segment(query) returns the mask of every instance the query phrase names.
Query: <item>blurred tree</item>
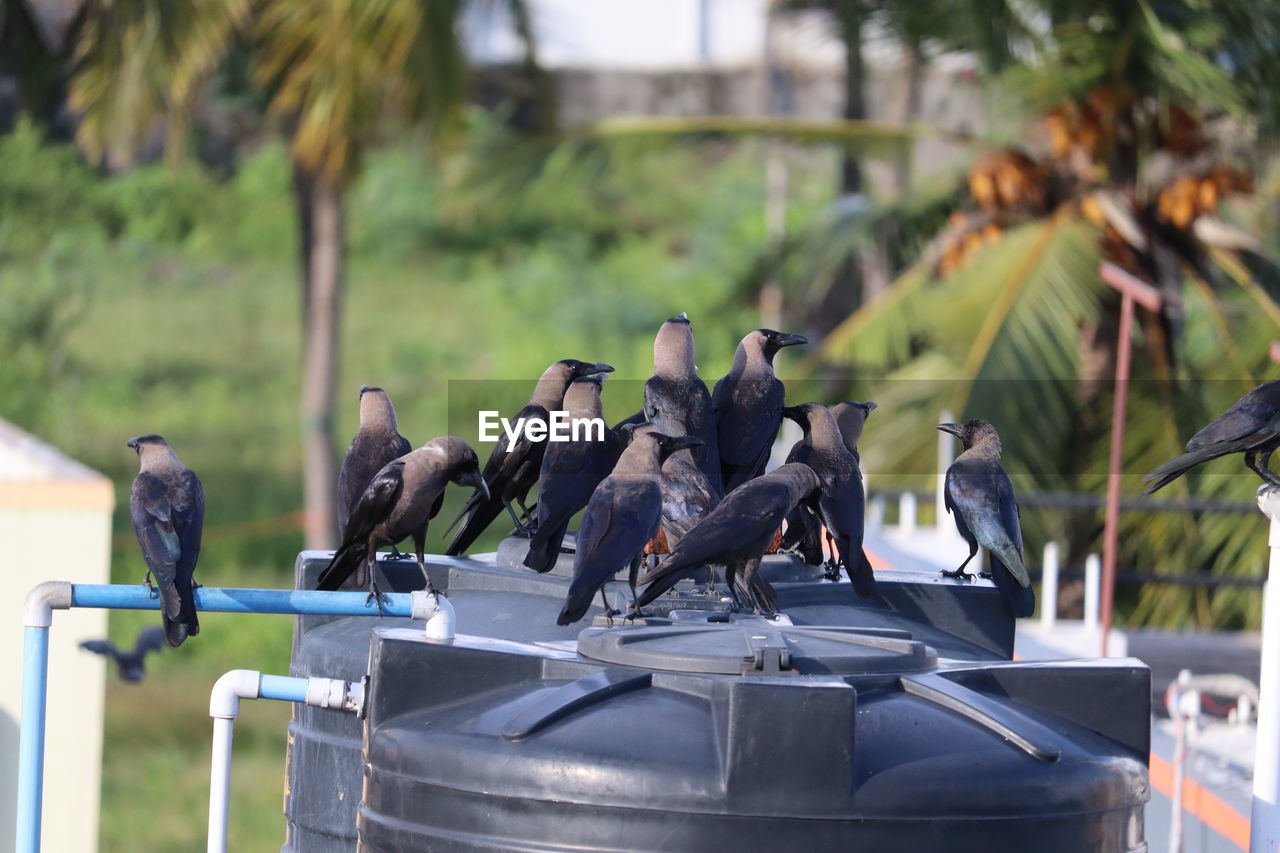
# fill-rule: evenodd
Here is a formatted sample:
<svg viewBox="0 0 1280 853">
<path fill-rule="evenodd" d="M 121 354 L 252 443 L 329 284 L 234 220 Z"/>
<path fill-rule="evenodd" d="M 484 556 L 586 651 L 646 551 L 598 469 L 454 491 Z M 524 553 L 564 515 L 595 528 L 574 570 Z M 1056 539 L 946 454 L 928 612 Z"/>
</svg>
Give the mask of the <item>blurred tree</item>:
<svg viewBox="0 0 1280 853">
<path fill-rule="evenodd" d="M 81 118 L 76 136 L 87 153 L 113 167 L 125 166 L 154 137 L 160 120 L 167 122 L 166 151 L 175 162 L 186 144 L 185 129 L 203 83 L 239 38 L 248 49 L 252 78 L 268 95 L 268 112 L 278 117 L 291 142 L 302 270 L 303 370 L 301 389 L 307 548 L 331 547 L 335 538 L 336 447 L 333 412 L 347 235 L 343 199 L 367 149 L 388 126 L 424 126 L 434 131 L 451 125 L 463 96 L 466 69 L 459 24 L 463 0 L 194 0 L 185 4 L 162 0 L 85 0 L 72 32 L 70 102 Z M 527 11 L 520 0 L 505 0 L 521 37 L 532 39 Z M 534 64 L 531 42 L 527 41 L 527 67 Z"/>
<path fill-rule="evenodd" d="M 1262 244 L 1228 219 L 1248 215 L 1254 178 L 1248 165 L 1214 140 L 1251 144 L 1278 119 L 1274 88 L 1280 83 L 1280 7 L 1257 0 L 1207 5 L 1189 0 L 1142 0 L 1135 2 L 982 3 L 987 18 L 938 17 L 964 31 L 936 35 L 939 45 L 977 51 L 998 90 L 1018 96 L 1039 119 L 1023 144 L 989 149 L 974 160 L 964 183 L 943 182 L 892 204 L 830 220 L 794 239 L 775 263 L 790 269 L 792 286 L 810 290 L 852 249 L 871 245 L 879 227 L 891 222 L 903 236 L 905 270 L 880 298 L 856 311 L 824 341 L 816 363 L 856 375 L 896 379 L 879 387 L 888 419 L 868 435 L 872 457 L 884 471 L 926 473 L 915 460 L 928 457 L 934 438 L 905 424 L 922 410 L 974 413 L 1006 426 L 1006 446 L 1019 467 L 1042 489 L 1098 489 L 1106 478 L 1106 381 L 1112 375 L 1117 299 L 1098 280 L 1098 260 L 1107 259 L 1155 284 L 1165 297 L 1160 315 L 1141 317 L 1140 358 L 1133 394 L 1125 469 L 1139 474 L 1178 450 L 1178 444 L 1264 374 L 1280 316 L 1274 270 L 1261 258 Z M 1123 559 L 1150 569 L 1153 554 L 1172 565 L 1209 566 L 1224 572 L 1252 571 L 1258 564 L 1239 560 L 1260 547 L 1253 524 L 1204 524 L 1199 531 L 1172 515 L 1126 518 Z M 1152 587 L 1144 593 L 1135 615 L 1173 623 L 1192 618 L 1239 624 L 1252 612 L 1247 594 L 1222 590 L 1198 602 L 1176 587 Z M 1078 547 L 1088 547 L 1099 530 L 1093 519 L 1064 530 L 1061 519 L 1045 521 L 1041 534 L 1070 535 Z M 1210 475 L 1190 478 L 1202 494 L 1227 494 L 1240 480 Z"/>
</svg>

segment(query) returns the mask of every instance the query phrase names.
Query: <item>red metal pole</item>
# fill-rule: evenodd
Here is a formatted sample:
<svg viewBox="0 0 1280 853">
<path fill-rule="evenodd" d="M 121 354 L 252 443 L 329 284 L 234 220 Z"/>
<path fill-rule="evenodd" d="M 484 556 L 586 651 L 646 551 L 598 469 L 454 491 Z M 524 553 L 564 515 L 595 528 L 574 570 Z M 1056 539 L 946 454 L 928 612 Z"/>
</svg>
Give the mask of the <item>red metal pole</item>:
<svg viewBox="0 0 1280 853">
<path fill-rule="evenodd" d="M 1118 542 L 1118 518 L 1128 382 L 1130 369 L 1131 341 L 1131 328 L 1134 317 L 1134 302 L 1131 293 L 1123 289 L 1118 342 L 1108 483 L 1105 514 L 1100 613 L 1102 635 L 1101 640 L 1101 657 L 1107 657 L 1112 617 Z"/>
</svg>

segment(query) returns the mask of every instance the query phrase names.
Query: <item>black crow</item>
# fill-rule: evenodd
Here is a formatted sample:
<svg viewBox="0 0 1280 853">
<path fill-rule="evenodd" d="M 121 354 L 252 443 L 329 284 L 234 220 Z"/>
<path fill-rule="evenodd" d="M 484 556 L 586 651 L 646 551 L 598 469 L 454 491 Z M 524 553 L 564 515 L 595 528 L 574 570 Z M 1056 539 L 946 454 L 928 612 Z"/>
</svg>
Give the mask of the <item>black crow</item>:
<svg viewBox="0 0 1280 853">
<path fill-rule="evenodd" d="M 353 510 L 347 526 L 346 537 L 317 581 L 317 590 L 337 590 L 349 578 L 364 570 L 372 597 L 381 599 L 374 574 L 377 548 L 412 537 L 417 563 L 426 581 L 426 589 L 435 592 L 425 565 L 425 546 L 428 524 L 439 513 L 445 488 L 449 482 L 473 487 L 483 494 L 487 488 L 479 469 L 478 458 L 469 444 L 461 438 L 447 436 L 437 438 L 384 466 L 374 477 Z"/>
<path fill-rule="evenodd" d="M 140 460 L 140 472 L 133 482 L 130 500 L 130 514 L 140 548 L 148 568 L 144 581 L 150 589 L 153 575 L 159 587 L 162 619 L 166 640 L 173 647 L 179 646 L 187 637 L 198 634 L 199 627 L 194 598 L 194 573 L 199 555 L 205 505 L 200 479 L 182 463 L 164 439 L 157 435 L 145 435 L 130 440 L 127 445 L 136 451 Z"/>
<path fill-rule="evenodd" d="M 1269 458 L 1280 444 L 1280 380 L 1273 380 L 1260 385 L 1241 398 L 1226 412 L 1194 435 L 1186 445 L 1187 453 L 1162 464 L 1146 475 L 1143 482 L 1154 483 L 1144 493 L 1149 495 L 1176 479 L 1200 463 L 1232 453 L 1243 452 L 1246 467 L 1258 474 L 1266 484 L 1280 488 L 1280 478 L 1268 468 Z"/>
<path fill-rule="evenodd" d="M 601 436 L 589 431 L 580 432 L 578 440 L 550 443 L 545 452 L 540 469 L 537 508 L 537 527 L 531 538 L 524 565 L 540 573 L 550 571 L 557 562 L 564 537 L 573 516 L 586 506 L 598 484 L 611 473 L 620 453 L 619 439 L 612 429 L 605 425 Z M 594 419 L 603 425 L 600 393 L 604 377 L 598 374 L 575 379 L 565 394 L 564 406 L 572 421 Z"/>
<path fill-rule="evenodd" d="M 712 397 L 717 423 L 717 436 L 721 465 L 723 488 L 726 494 L 763 471 L 780 425 L 784 403 L 784 385 L 774 374 L 773 359 L 778 350 L 784 347 L 808 343 L 803 336 L 762 329 L 747 334 L 738 345 L 730 372 L 716 384 Z"/>
<path fill-rule="evenodd" d="M 939 424 L 937 429 L 953 434 L 963 442 L 964 450 L 946 472 L 944 501 L 946 509 L 952 514 L 958 531 L 969 545 L 970 553 L 956 570 L 942 572 L 948 576 L 964 579 L 971 576 L 963 570 L 981 547 L 987 549 L 992 561 L 992 575 L 1011 611 L 1018 617 L 1030 616 L 1034 610 L 1035 598 L 1029 575 L 1023 561 L 1023 542 L 1020 527 L 1020 516 L 1010 479 L 1000 462 L 1001 444 L 995 427 L 983 421 L 974 419 L 965 424 Z"/>
<path fill-rule="evenodd" d="M 665 458 L 680 450 L 698 446 L 698 439 L 685 436 L 673 437 L 658 432 L 635 433 L 610 475 L 596 488 L 589 501 L 577 538 L 574 572 L 565 603 L 557 619 L 559 625 L 567 625 L 582 619 L 597 591 L 604 597 L 603 586 L 620 570 L 630 567 L 633 592 L 643 547 L 655 536 L 660 525 L 662 506 L 660 469 Z M 612 615 L 606 600 L 605 614 Z"/>
<path fill-rule="evenodd" d="M 838 564 L 843 563 L 856 592 L 863 596 L 875 594 L 875 584 L 872 568 L 863 550 L 865 493 L 857 459 L 848 449 L 836 421 L 826 408 L 814 402 L 784 409 L 784 415 L 799 424 L 805 435 L 793 447 L 786 461 L 806 463 L 816 473 L 821 484 L 820 492 L 808 501 L 804 510 L 812 516 L 799 522 L 813 529 L 821 522 L 835 542 L 833 577 L 838 579 Z M 795 518 L 801 513 L 793 512 L 789 517 Z"/>
<path fill-rule="evenodd" d="M 137 636 L 133 650 L 128 652 L 120 650 L 109 639 L 87 640 L 80 643 L 80 647 L 84 650 L 111 658 L 116 663 L 118 676 L 122 681 L 133 683 L 141 682 L 145 675 L 145 658 L 148 653 L 161 651 L 166 643 L 165 630 L 160 627 L 149 627 L 141 630 Z"/>
<path fill-rule="evenodd" d="M 780 524 L 792 508 L 821 487 L 817 474 L 804 463 L 790 463 L 752 480 L 726 495 L 719 504 L 674 547 L 670 554 L 639 581 L 647 586 L 639 601 L 640 606 L 650 603 L 692 572 L 705 565 L 723 565 L 735 609 L 750 606 L 756 612 L 777 612 L 772 586 L 758 576 L 758 567 Z"/>
<path fill-rule="evenodd" d="M 359 407 L 360 425 L 343 459 L 338 480 L 338 504 L 339 540 L 344 539 L 346 526 L 350 513 L 374 476 L 389 462 L 410 452 L 412 448 L 408 440 L 398 433 L 395 409 L 388 395 L 380 388 L 361 385 L 360 390 Z"/>
<path fill-rule="evenodd" d="M 478 492 L 469 499 L 450 526 L 462 523 L 447 547 L 446 554 L 455 556 L 463 553 L 505 509 L 509 512 L 518 532 L 531 533 L 529 527 L 516 514 L 511 502 L 519 503 L 524 517 L 529 518 L 529 510 L 523 505 L 527 494 L 537 481 L 544 452 L 548 442 L 544 440 L 532 442 L 524 431 L 512 442 L 504 435 L 497 441 L 484 468 L 484 477 L 489 491 L 483 496 Z M 519 411 L 511 423 L 540 421 L 549 425 L 550 412 L 560 410 L 569 384 L 577 377 L 614 371 L 610 365 L 566 359 L 550 365 L 538 381 L 528 404 Z"/>
</svg>

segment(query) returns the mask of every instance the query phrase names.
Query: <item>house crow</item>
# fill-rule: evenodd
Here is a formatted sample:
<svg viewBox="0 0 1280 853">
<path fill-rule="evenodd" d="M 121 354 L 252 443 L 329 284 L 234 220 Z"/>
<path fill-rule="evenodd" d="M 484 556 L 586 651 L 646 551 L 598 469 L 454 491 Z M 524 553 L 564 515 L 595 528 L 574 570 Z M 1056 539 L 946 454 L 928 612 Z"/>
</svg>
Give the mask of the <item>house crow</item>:
<svg viewBox="0 0 1280 853">
<path fill-rule="evenodd" d="M 449 482 L 473 487 L 483 495 L 487 490 L 474 449 L 461 438 L 447 436 L 431 440 L 422 447 L 388 463 L 375 475 L 352 511 L 346 530 L 346 537 L 317 582 L 317 590 L 337 590 L 354 575 L 358 586 L 368 582 L 372 597 L 381 599 L 374 572 L 377 548 L 412 537 L 417 563 L 425 578 L 427 591 L 435 592 L 425 566 L 425 546 L 428 524 L 439 513 L 445 488 Z"/>
<path fill-rule="evenodd" d="M 597 591 L 601 593 L 607 615 L 612 615 L 603 592 L 604 585 L 620 570 L 629 566 L 633 595 L 643 547 L 655 536 L 660 525 L 662 506 L 660 471 L 663 461 L 678 450 L 698 446 L 698 439 L 686 436 L 675 437 L 656 432 L 645 431 L 634 434 L 610 475 L 596 488 L 589 501 L 578 535 L 573 576 L 565 603 L 556 622 L 563 626 L 578 621 L 586 614 Z"/>
<path fill-rule="evenodd" d="M 531 538 L 524 565 L 540 573 L 550 571 L 557 561 L 565 534 L 572 517 L 585 507 L 598 484 L 610 474 L 619 457 L 620 445 L 616 434 L 606 426 L 602 438 L 586 430 L 575 441 L 550 443 L 545 452 L 540 469 L 537 508 L 537 527 Z M 600 393 L 604 375 L 596 374 L 574 380 L 565 395 L 564 406 L 572 420 L 602 418 Z"/>
<path fill-rule="evenodd" d="M 1243 452 L 1246 467 L 1258 474 L 1266 484 L 1280 488 L 1280 478 L 1268 468 L 1269 458 L 1280 444 L 1280 380 L 1273 380 L 1260 385 L 1241 398 L 1226 412 L 1194 435 L 1186 445 L 1188 452 L 1159 466 L 1146 475 L 1143 482 L 1154 483 L 1144 493 L 1149 495 L 1171 482 L 1202 462 L 1232 453 Z"/>
<path fill-rule="evenodd" d="M 194 598 L 194 573 L 199 555 L 205 505 L 200 479 L 182 463 L 164 439 L 157 435 L 145 435 L 130 440 L 127 445 L 138 453 L 141 470 L 133 482 L 130 500 L 130 514 L 140 548 L 148 568 L 144 581 L 150 589 L 153 575 L 159 588 L 162 620 L 166 641 L 173 647 L 179 646 L 187 637 L 198 634 L 199 627 Z"/>
<path fill-rule="evenodd" d="M 339 540 L 345 539 L 345 529 L 350 513 L 374 476 L 389 462 L 410 452 L 412 448 L 408 440 L 398 433 L 395 409 L 384 389 L 362 385 L 360 389 L 359 407 L 360 425 L 343 459 L 338 480 L 338 502 Z"/>
<path fill-rule="evenodd" d="M 839 561 L 833 567 L 833 579 L 838 578 L 838 563 L 843 563 L 856 592 L 864 596 L 874 594 L 875 584 L 872 569 L 863 549 L 865 494 L 857 459 L 846 446 L 842 432 L 832 414 L 824 407 L 814 402 L 784 409 L 783 415 L 802 426 L 804 436 L 792 449 L 786 461 L 806 463 L 819 478 L 821 490 L 788 516 L 808 530 L 817 529 L 819 520 L 836 543 L 832 556 Z"/>
<path fill-rule="evenodd" d="M 728 585 L 736 610 L 748 605 L 756 612 L 777 612 L 772 586 L 758 576 L 758 567 L 780 524 L 792 508 L 821 487 L 817 474 L 804 463 L 789 463 L 747 483 L 726 495 L 716 507 L 679 542 L 659 565 L 639 580 L 647 586 L 639 601 L 641 606 L 651 602 L 699 567 L 710 564 L 725 566 Z"/>
<path fill-rule="evenodd" d="M 547 441 L 531 441 L 524 431 L 510 443 L 505 435 L 497 441 L 484 468 L 484 476 L 489 492 L 483 496 L 478 491 L 466 503 L 449 528 L 462 523 L 447 547 L 446 554 L 454 556 L 462 554 L 505 509 L 510 513 L 517 531 L 527 533 L 532 531 L 516 514 L 511 502 L 519 503 L 525 517 L 532 523 L 528 510 L 524 505 L 525 496 L 537 481 Z M 567 388 L 574 379 L 583 376 L 614 371 L 610 365 L 566 359 L 550 365 L 541 376 L 527 405 L 518 412 L 513 424 L 523 418 L 526 424 L 535 421 L 548 423 L 549 413 L 561 409 Z"/>
<path fill-rule="evenodd" d="M 784 385 L 774 374 L 773 359 L 778 350 L 784 347 L 808 343 L 803 336 L 762 329 L 747 334 L 738 346 L 730 372 L 716 384 L 712 397 L 717 423 L 717 435 L 721 466 L 723 487 L 726 494 L 762 472 L 780 425 L 784 403 Z"/>
<path fill-rule="evenodd" d="M 959 437 L 965 448 L 946 472 L 944 484 L 944 505 L 953 516 L 958 531 L 969 545 L 969 555 L 956 570 L 942 572 L 947 576 L 965 579 L 971 576 L 963 570 L 976 554 L 979 547 L 987 549 L 992 561 L 992 575 L 1010 610 L 1018 617 L 1030 616 L 1034 610 L 1035 598 L 1028 573 L 1023 561 L 1023 542 L 1020 527 L 1020 516 L 1010 479 L 1000 463 L 1001 443 L 995 427 L 975 418 L 964 424 L 941 424 L 936 428 Z"/>
<path fill-rule="evenodd" d="M 116 663 L 118 676 L 123 681 L 133 683 L 141 682 L 145 675 L 145 658 L 148 653 L 162 651 L 166 640 L 164 628 L 159 627 L 149 627 L 141 630 L 137 636 L 132 651 L 123 651 L 108 639 L 88 640 L 80 643 L 80 647 L 84 650 L 110 658 Z"/>
</svg>

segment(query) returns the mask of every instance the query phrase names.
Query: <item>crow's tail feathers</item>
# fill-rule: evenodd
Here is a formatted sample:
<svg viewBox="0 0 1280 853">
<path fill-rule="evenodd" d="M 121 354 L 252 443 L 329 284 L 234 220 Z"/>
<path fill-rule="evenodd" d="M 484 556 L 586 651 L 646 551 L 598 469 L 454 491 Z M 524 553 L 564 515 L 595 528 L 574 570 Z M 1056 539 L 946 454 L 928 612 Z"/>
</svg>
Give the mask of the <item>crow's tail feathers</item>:
<svg viewBox="0 0 1280 853">
<path fill-rule="evenodd" d="M 368 557 L 368 541 L 358 540 L 346 543 L 335 552 L 330 564 L 322 571 L 317 580 L 316 589 L 330 591 L 339 589 L 344 581 L 353 574 Z"/>
</svg>

